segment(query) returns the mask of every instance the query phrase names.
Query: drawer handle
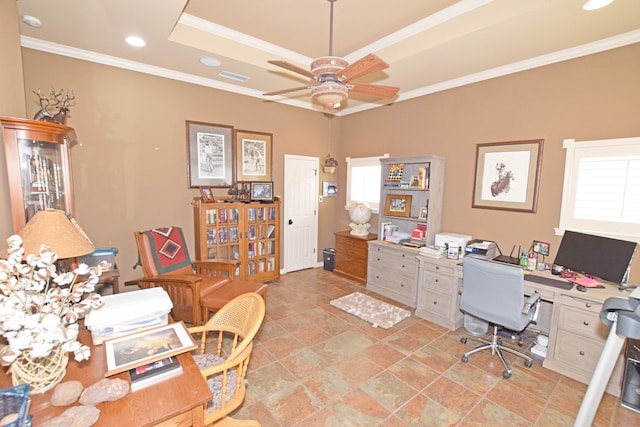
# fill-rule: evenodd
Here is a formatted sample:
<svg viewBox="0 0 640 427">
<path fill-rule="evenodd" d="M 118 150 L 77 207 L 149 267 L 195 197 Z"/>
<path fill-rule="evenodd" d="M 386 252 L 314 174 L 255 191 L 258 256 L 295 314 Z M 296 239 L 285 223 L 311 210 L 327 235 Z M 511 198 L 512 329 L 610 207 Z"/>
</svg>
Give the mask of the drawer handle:
<svg viewBox="0 0 640 427">
<path fill-rule="evenodd" d="M 438 270 L 439 270 L 439 266 L 436 266 L 435 269 Z"/>
<path fill-rule="evenodd" d="M 400 287 L 404 287 L 404 284 L 400 284 Z"/>
<path fill-rule="evenodd" d="M 439 279 L 435 279 L 435 283 L 439 283 Z"/>
<path fill-rule="evenodd" d="M 584 321 L 583 324 L 585 326 L 589 326 L 590 322 L 586 321 Z"/>
<path fill-rule="evenodd" d="M 434 301 L 433 304 L 436 305 L 437 305 L 437 301 Z"/>
<path fill-rule="evenodd" d="M 376 278 L 379 279 L 379 277 L 380 276 L 376 275 Z"/>
<path fill-rule="evenodd" d="M 380 261 L 380 258 L 378 256 L 377 261 Z"/>
<path fill-rule="evenodd" d="M 591 308 L 591 303 L 587 303 L 585 304 L 586 308 Z"/>
<path fill-rule="evenodd" d="M 405 267 L 405 265 L 402 265 L 403 270 Z"/>
<path fill-rule="evenodd" d="M 582 357 L 583 355 L 584 357 L 585 353 L 584 351 L 580 351 L 579 353 Z"/>
<path fill-rule="evenodd" d="M 402 257 L 405 257 L 405 254 L 402 254 Z"/>
</svg>

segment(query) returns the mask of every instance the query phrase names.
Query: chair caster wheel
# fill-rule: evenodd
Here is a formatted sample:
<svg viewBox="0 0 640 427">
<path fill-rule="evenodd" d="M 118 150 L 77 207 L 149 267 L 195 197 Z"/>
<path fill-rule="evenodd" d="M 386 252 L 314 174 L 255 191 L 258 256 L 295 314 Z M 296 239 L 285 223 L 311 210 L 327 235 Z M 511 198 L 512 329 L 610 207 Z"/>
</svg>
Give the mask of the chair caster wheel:
<svg viewBox="0 0 640 427">
<path fill-rule="evenodd" d="M 466 337 L 462 337 L 461 339 L 460 337 L 460 341 L 462 344 L 466 344 L 467 343 L 467 339 Z"/>
<path fill-rule="evenodd" d="M 533 361 L 526 360 L 525 363 L 524 363 L 527 368 L 531 368 L 533 363 L 531 362 Z"/>
<path fill-rule="evenodd" d="M 502 373 L 503 378 L 508 379 L 512 376 L 511 372 L 505 370 L 504 372 L 503 370 L 503 375 Z"/>
<path fill-rule="evenodd" d="M 467 356 L 463 355 L 461 358 L 461 361 L 465 363 L 467 363 L 469 359 Z"/>
</svg>

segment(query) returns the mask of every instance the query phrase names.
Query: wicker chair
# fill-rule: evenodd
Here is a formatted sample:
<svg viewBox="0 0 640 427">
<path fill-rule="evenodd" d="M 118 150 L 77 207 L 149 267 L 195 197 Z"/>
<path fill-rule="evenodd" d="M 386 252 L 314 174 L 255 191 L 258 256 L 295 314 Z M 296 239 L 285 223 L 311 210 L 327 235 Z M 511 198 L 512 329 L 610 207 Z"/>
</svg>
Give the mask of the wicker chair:
<svg viewBox="0 0 640 427">
<path fill-rule="evenodd" d="M 161 287 L 166 291 L 173 303 L 172 316 L 176 321 L 184 321 L 193 325 L 201 325 L 203 321 L 201 302 L 201 297 L 213 292 L 219 291 L 230 285 L 235 273 L 237 261 L 191 261 L 182 230 L 178 227 L 165 227 L 141 232 L 134 232 L 140 263 L 145 277 L 131 281 L 141 288 Z"/>
<path fill-rule="evenodd" d="M 234 298 L 218 311 L 203 326 L 195 326 L 188 329 L 200 347 L 194 351 L 194 359 L 199 367 L 213 394 L 213 399 L 207 406 L 205 414 L 205 425 L 226 426 L 260 426 L 257 421 L 232 419 L 227 415 L 240 407 L 244 400 L 246 391 L 245 378 L 250 357 L 253 347 L 253 340 L 263 322 L 266 309 L 263 297 L 253 291 Z"/>
</svg>

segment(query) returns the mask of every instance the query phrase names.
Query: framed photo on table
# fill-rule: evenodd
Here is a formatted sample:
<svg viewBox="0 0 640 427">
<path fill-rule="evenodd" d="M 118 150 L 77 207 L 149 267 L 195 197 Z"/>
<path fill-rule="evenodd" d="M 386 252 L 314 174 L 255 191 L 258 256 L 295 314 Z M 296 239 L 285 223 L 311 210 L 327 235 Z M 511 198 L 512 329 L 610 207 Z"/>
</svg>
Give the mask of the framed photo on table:
<svg viewBox="0 0 640 427">
<path fill-rule="evenodd" d="M 105 376 L 109 376 L 171 356 L 190 351 L 197 347 L 182 321 L 162 326 L 105 341 L 104 345 L 107 363 L 107 371 Z"/>
<path fill-rule="evenodd" d="M 509 142 L 478 144 L 476 150 L 476 163 L 472 207 L 479 208 L 535 213 L 537 208 L 538 193 L 543 149 L 543 140 L 526 140 Z"/>
<path fill-rule="evenodd" d="M 389 216 L 408 217 L 410 216 L 412 196 L 410 195 L 388 194 L 386 200 L 384 215 Z"/>
<path fill-rule="evenodd" d="M 254 201 L 274 201 L 273 190 L 273 182 L 269 181 L 270 182 L 250 182 L 250 199 Z"/>
<path fill-rule="evenodd" d="M 272 134 L 260 132 L 241 130 L 235 130 L 235 159 L 236 181 L 272 181 Z"/>
<path fill-rule="evenodd" d="M 215 202 L 215 197 L 214 197 L 212 189 L 209 187 L 200 187 L 200 191 L 203 203 L 208 203 Z"/>
<path fill-rule="evenodd" d="M 222 188 L 231 187 L 233 180 L 233 147 L 233 127 L 229 126 L 190 121 L 186 121 L 188 174 L 189 188 L 207 187 Z"/>
</svg>

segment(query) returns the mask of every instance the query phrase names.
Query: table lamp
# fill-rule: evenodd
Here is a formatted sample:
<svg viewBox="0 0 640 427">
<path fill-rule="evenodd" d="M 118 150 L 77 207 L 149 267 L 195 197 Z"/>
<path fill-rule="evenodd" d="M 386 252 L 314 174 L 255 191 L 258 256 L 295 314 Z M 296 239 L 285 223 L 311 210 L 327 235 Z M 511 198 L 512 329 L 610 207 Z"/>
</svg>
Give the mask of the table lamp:
<svg viewBox="0 0 640 427">
<path fill-rule="evenodd" d="M 39 254 L 40 246 L 44 244 L 57 254 L 59 260 L 78 257 L 84 255 L 94 252 L 95 247 L 86 234 L 72 217 L 67 216 L 66 212 L 59 210 L 48 209 L 38 211 L 17 234 L 22 238 L 25 255 L 32 254 Z M 6 250 L 2 254 L 6 254 Z"/>
</svg>

